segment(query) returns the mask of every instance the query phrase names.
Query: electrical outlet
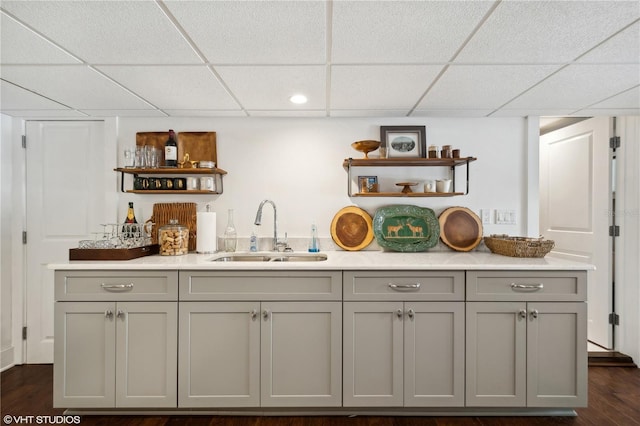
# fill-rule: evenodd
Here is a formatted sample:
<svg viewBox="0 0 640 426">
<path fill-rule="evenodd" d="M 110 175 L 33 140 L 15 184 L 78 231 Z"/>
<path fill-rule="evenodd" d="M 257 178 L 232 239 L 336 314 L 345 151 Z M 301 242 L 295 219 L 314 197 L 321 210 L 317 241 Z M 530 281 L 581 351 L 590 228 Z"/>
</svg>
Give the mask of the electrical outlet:
<svg viewBox="0 0 640 426">
<path fill-rule="evenodd" d="M 496 210 L 496 224 L 507 225 L 513 225 L 517 224 L 516 214 L 515 210 Z"/>
<path fill-rule="evenodd" d="M 491 224 L 491 209 L 481 209 L 481 218 L 482 224 L 488 225 L 486 224 Z"/>
</svg>

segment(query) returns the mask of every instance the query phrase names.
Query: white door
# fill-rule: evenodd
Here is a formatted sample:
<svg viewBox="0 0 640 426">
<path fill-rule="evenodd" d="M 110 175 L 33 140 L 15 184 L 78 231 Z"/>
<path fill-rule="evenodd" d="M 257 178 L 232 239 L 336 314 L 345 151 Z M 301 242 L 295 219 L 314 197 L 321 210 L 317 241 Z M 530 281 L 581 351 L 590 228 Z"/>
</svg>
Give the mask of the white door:
<svg viewBox="0 0 640 426">
<path fill-rule="evenodd" d="M 589 119 L 544 135 L 540 138 L 540 230 L 544 237 L 555 241 L 554 255 L 596 265 L 596 272 L 591 272 L 588 291 L 588 339 L 605 347 L 611 347 L 611 329 L 608 323 L 608 315 L 611 311 L 611 240 L 608 235 L 611 209 L 610 156 L 609 142 L 610 132 L 610 119 L 605 117 Z"/>
<path fill-rule="evenodd" d="M 26 227 L 27 233 L 26 258 L 26 315 L 27 339 L 25 359 L 27 363 L 52 363 L 53 359 L 54 273 L 46 268 L 48 263 L 68 261 L 68 249 L 77 246 L 79 240 L 88 238 L 91 232 L 98 231 L 105 212 L 103 157 L 104 122 L 74 121 L 53 122 L 28 121 L 26 127 Z"/>
</svg>

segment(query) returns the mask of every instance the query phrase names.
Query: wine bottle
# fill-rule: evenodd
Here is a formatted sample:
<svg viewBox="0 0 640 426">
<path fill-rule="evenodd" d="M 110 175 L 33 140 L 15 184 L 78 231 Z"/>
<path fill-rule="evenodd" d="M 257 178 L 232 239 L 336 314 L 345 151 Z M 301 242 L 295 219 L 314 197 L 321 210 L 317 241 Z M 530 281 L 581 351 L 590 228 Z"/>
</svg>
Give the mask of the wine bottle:
<svg viewBox="0 0 640 426">
<path fill-rule="evenodd" d="M 228 209 L 228 220 L 227 225 L 225 229 L 224 236 L 224 248 L 226 252 L 235 252 L 237 244 L 237 234 L 233 219 L 233 209 Z"/>
<path fill-rule="evenodd" d="M 177 144 L 175 138 L 175 134 L 174 130 L 170 129 L 169 131 L 169 135 L 168 139 L 165 144 L 165 167 L 177 167 Z"/>
<path fill-rule="evenodd" d="M 125 238 L 133 238 L 137 232 L 138 228 L 137 226 L 133 225 L 138 223 L 136 219 L 134 209 L 133 202 L 129 202 L 128 205 L 127 215 L 124 223 L 125 223 L 122 230 Z"/>
</svg>

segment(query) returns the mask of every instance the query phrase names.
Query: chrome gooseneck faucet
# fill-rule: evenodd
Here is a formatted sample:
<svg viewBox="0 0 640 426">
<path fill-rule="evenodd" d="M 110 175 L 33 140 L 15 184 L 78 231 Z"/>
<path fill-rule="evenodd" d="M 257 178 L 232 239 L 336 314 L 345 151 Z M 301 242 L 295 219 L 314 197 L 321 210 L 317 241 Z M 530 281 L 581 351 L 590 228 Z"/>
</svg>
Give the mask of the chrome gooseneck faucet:
<svg viewBox="0 0 640 426">
<path fill-rule="evenodd" d="M 258 208 L 254 224 L 259 226 L 261 223 L 263 206 L 268 203 L 272 205 L 274 212 L 274 232 L 273 247 L 273 251 L 278 251 L 279 247 L 278 235 L 277 228 L 277 211 L 275 203 L 271 200 L 265 199 L 260 204 Z"/>
</svg>

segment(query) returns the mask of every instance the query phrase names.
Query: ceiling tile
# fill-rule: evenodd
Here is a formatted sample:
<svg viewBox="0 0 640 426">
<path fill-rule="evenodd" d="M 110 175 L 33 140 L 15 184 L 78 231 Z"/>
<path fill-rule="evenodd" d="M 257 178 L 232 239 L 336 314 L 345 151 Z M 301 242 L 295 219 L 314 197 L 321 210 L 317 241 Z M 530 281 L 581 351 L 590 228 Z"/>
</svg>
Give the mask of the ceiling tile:
<svg viewBox="0 0 640 426">
<path fill-rule="evenodd" d="M 219 66 L 215 69 L 243 107 L 248 110 L 324 110 L 326 106 L 326 75 L 324 66 Z M 304 93 L 308 99 L 308 103 L 293 109 L 289 98 L 295 93 Z"/>
<path fill-rule="evenodd" d="M 58 103 L 5 81 L 0 81 L 0 103 L 2 111 L 9 110 L 18 110 L 22 109 L 27 110 L 43 110 L 47 109 L 54 110 L 70 110 L 70 108 L 64 105 Z"/>
<path fill-rule="evenodd" d="M 573 113 L 576 109 L 564 109 L 554 108 L 538 109 L 534 108 L 510 109 L 504 108 L 494 112 L 489 116 L 494 117 L 516 117 L 539 116 L 567 116 Z"/>
<path fill-rule="evenodd" d="M 351 109 L 405 109 L 406 113 L 410 111 L 443 67 L 439 65 L 371 65 L 367 66 L 349 65 L 333 65 L 331 69 L 331 108 L 344 110 Z"/>
<path fill-rule="evenodd" d="M 609 108 L 616 109 L 625 108 L 636 109 L 640 108 L 640 86 L 636 87 L 597 103 L 589 106 L 590 109 L 604 109 Z"/>
<path fill-rule="evenodd" d="M 211 63 L 232 65 L 237 64 L 323 64 L 326 58 L 326 1 L 194 1 L 165 1 L 167 7 Z"/>
<path fill-rule="evenodd" d="M 435 63 L 449 61 L 473 29 L 491 7 L 493 1 L 333 1 L 332 42 L 331 61 L 335 64 L 376 63 Z"/>
<path fill-rule="evenodd" d="M 14 117 L 25 118 L 41 119 L 64 118 L 86 118 L 86 115 L 74 110 L 55 110 L 51 109 L 39 110 L 4 110 L 3 108 L 2 113 L 3 114 Z"/>
<path fill-rule="evenodd" d="M 579 59 L 578 62 L 601 63 L 640 63 L 640 22 L 638 22 L 605 42 Z"/>
<path fill-rule="evenodd" d="M 244 117 L 248 114 L 241 110 L 199 110 L 185 109 L 181 110 L 173 109 L 164 109 L 163 111 L 170 116 L 175 117 Z"/>
<path fill-rule="evenodd" d="M 176 66 L 163 67 L 151 66 L 108 66 L 96 67 L 101 71 L 157 107 L 161 109 L 167 108 L 176 109 L 240 109 L 239 105 L 226 91 L 211 71 L 205 65 L 193 66 Z"/>
<path fill-rule="evenodd" d="M 326 110 L 268 110 L 264 111 L 258 110 L 249 110 L 248 112 L 249 116 L 258 117 L 322 117 L 326 116 Z"/>
<path fill-rule="evenodd" d="M 97 110 L 88 109 L 84 109 L 80 111 L 92 117 L 112 117 L 116 116 L 127 117 L 167 117 L 167 114 L 155 109 L 137 110 L 128 110 L 124 109 L 112 110 L 107 110 L 103 109 Z"/>
<path fill-rule="evenodd" d="M 486 117 L 494 110 L 490 109 L 437 109 L 417 109 L 411 113 L 410 117 Z"/>
<path fill-rule="evenodd" d="M 598 109 L 589 108 L 578 111 L 576 114 L 578 115 L 599 116 L 636 116 L 640 115 L 640 108 L 632 109 L 599 108 Z"/>
<path fill-rule="evenodd" d="M 333 109 L 329 112 L 331 117 L 399 117 L 403 117 L 407 116 L 407 109 L 394 110 L 386 109 L 385 110 L 379 109 L 365 109 L 349 110 Z"/>
<path fill-rule="evenodd" d="M 640 84 L 640 65 L 599 65 L 570 65 L 560 71 L 511 102 L 504 107 L 511 109 L 531 108 L 536 109 L 571 109 L 575 110 L 586 107 L 609 97 L 613 94 L 620 93 Z"/>
<path fill-rule="evenodd" d="M 559 63 L 571 61 L 617 31 L 640 17 L 640 9 L 636 1 L 513 1 L 502 1 L 456 59 L 457 62 L 476 63 Z"/>
<path fill-rule="evenodd" d="M 5 64 L 60 64 L 79 63 L 76 59 L 66 53 L 53 44 L 34 33 L 4 14 L 0 12 L 0 32 L 1 36 L 0 47 L 0 63 Z"/>
<path fill-rule="evenodd" d="M 149 105 L 102 76 L 97 72 L 86 66 L 68 65 L 62 65 L 42 67 L 10 65 L 4 65 L 2 69 L 2 78 L 19 86 L 28 87 L 32 90 L 57 102 L 76 109 L 149 109 Z"/>
<path fill-rule="evenodd" d="M 445 72 L 417 107 L 419 109 L 474 109 L 497 108 L 515 97 L 559 68 L 557 65 L 538 66 L 526 65 L 451 65 Z"/>
<path fill-rule="evenodd" d="M 110 64 L 114 63 L 127 64 L 201 63 L 199 58 L 154 1 L 8 1 L 2 0 L 2 7 L 24 23 L 37 30 L 83 60 L 89 63 Z"/>
</svg>

